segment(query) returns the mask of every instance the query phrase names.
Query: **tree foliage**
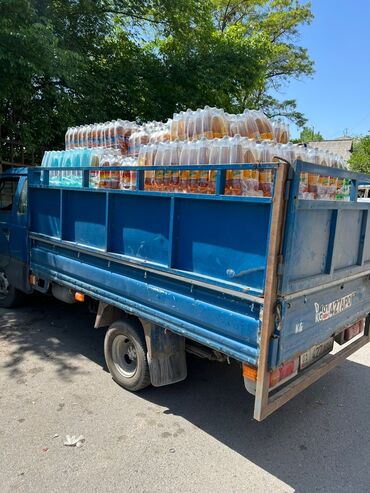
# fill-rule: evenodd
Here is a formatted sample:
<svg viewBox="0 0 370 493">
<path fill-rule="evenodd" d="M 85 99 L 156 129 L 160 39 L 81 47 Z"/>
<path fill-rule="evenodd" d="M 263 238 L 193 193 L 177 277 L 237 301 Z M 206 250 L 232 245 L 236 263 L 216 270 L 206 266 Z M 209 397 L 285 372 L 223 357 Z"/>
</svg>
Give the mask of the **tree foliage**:
<svg viewBox="0 0 370 493">
<path fill-rule="evenodd" d="M 351 158 L 349 162 L 352 170 L 366 173 L 370 173 L 370 134 L 363 137 L 355 140 L 353 148 L 353 152 Z"/>
<path fill-rule="evenodd" d="M 39 156 L 43 149 L 62 146 L 66 126 L 119 118 L 146 120 L 151 119 L 164 120 L 176 111 L 189 107 L 195 108 L 206 104 L 220 106 L 229 111 L 241 111 L 246 107 L 263 109 L 269 116 L 284 116 L 299 124 L 306 122 L 294 100 L 279 101 L 273 95 L 290 79 L 312 74 L 313 66 L 306 50 L 297 44 L 298 28 L 312 19 L 310 4 L 295 0 L 145 0 L 138 2 L 134 0 L 0 0 L 0 118 L 3 158 L 9 155 L 9 146 L 14 148 L 15 158 L 22 148 Z"/>
<path fill-rule="evenodd" d="M 318 131 L 314 131 L 316 130 L 312 127 L 304 127 L 300 133 L 299 138 L 294 140 L 294 142 L 305 142 L 316 141 L 320 141 L 324 140 L 322 134 Z"/>
</svg>

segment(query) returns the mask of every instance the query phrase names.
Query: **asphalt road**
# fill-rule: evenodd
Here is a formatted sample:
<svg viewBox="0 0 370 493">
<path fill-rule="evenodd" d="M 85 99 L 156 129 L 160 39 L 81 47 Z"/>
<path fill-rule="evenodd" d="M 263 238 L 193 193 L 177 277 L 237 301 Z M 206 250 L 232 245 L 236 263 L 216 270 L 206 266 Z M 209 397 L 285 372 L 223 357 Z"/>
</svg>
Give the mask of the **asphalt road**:
<svg viewBox="0 0 370 493">
<path fill-rule="evenodd" d="M 161 388 L 150 388 L 138 394 L 132 394 L 115 385 L 105 367 L 103 353 L 104 330 L 93 330 L 93 317 L 84 311 L 81 305 L 70 306 L 51 300 L 37 299 L 20 309 L 0 312 L 0 492 L 142 492 L 194 492 L 249 492 L 368 492 L 370 488 L 370 347 L 365 347 L 344 363 L 262 423 L 252 420 L 253 399 L 244 391 L 239 369 L 235 364 L 229 366 L 192 358 L 188 359 L 188 379 L 181 383 Z M 86 440 L 81 448 L 65 447 L 63 442 L 67 434 L 84 435 Z"/>
</svg>

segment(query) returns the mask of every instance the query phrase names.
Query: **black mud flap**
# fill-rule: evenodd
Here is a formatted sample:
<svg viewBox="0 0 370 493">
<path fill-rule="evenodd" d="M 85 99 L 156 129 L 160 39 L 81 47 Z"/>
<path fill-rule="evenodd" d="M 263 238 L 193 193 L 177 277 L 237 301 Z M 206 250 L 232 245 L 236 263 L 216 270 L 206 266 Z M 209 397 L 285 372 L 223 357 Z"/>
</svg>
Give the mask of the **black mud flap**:
<svg viewBox="0 0 370 493">
<path fill-rule="evenodd" d="M 187 370 L 185 348 L 185 338 L 163 328 L 142 320 L 145 333 L 146 343 L 148 352 L 147 355 L 151 381 L 152 385 L 157 387 L 166 385 L 184 380 L 187 376 Z"/>
</svg>

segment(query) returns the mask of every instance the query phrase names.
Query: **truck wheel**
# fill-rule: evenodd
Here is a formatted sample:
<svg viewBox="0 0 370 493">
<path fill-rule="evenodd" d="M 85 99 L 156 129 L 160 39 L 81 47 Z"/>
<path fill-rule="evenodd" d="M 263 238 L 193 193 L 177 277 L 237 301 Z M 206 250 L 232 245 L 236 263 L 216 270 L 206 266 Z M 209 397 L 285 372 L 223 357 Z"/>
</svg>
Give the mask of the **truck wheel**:
<svg viewBox="0 0 370 493">
<path fill-rule="evenodd" d="M 0 271 L 0 307 L 5 308 L 9 308 L 17 306 L 22 302 L 24 298 L 24 294 L 9 283 L 5 274 L 3 271 Z"/>
<path fill-rule="evenodd" d="M 147 351 L 143 329 L 138 321 L 134 319 L 129 319 L 126 321 L 121 320 L 113 323 L 109 328 L 106 334 L 104 344 L 104 350 L 106 363 L 114 381 L 126 389 L 132 391 L 138 391 L 150 385 L 150 377 L 147 356 Z"/>
</svg>

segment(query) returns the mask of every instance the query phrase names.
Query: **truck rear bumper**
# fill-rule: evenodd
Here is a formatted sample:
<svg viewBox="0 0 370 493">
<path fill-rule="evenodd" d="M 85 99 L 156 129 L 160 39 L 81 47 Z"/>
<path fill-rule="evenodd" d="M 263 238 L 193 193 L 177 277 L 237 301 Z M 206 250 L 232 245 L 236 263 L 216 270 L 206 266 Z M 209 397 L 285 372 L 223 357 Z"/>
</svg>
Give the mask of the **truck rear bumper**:
<svg viewBox="0 0 370 493">
<path fill-rule="evenodd" d="M 305 370 L 292 381 L 286 385 L 269 397 L 266 403 L 262 403 L 256 396 L 255 404 L 254 417 L 257 421 L 261 421 L 316 381 L 352 354 L 370 341 L 369 327 L 370 323 L 370 316 L 367 316 L 364 333 L 362 336 L 350 343 L 334 354 L 329 354 L 320 359 L 320 360 Z"/>
</svg>

